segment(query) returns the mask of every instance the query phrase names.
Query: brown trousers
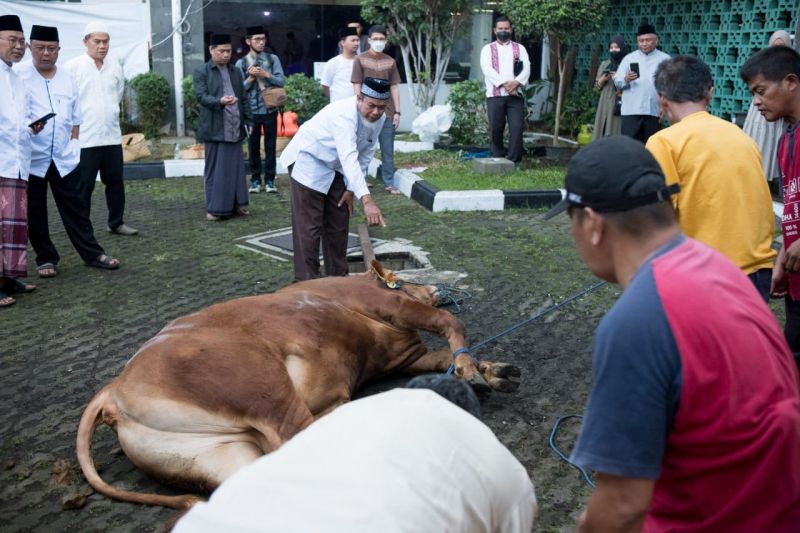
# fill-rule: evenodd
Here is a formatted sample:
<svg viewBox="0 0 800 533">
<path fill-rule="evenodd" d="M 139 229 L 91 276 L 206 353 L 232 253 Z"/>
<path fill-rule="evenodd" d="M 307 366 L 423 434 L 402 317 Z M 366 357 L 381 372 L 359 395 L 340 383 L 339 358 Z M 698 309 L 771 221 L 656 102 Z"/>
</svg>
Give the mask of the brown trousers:
<svg viewBox="0 0 800 533">
<path fill-rule="evenodd" d="M 319 254 L 321 242 L 323 259 L 327 276 L 346 276 L 349 272 L 346 256 L 347 250 L 349 223 L 350 216 L 346 205 L 337 205 L 346 188 L 343 177 L 340 173 L 336 173 L 334 180 L 327 194 L 320 193 L 291 179 L 293 256 L 296 282 L 321 277 Z M 293 168 L 289 168 L 290 177 Z"/>
</svg>

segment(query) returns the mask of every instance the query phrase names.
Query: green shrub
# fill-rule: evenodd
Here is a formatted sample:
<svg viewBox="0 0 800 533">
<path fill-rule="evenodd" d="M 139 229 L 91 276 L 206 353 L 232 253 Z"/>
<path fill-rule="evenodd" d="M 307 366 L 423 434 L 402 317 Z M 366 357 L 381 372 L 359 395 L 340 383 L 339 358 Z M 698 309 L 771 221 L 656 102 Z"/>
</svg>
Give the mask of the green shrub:
<svg viewBox="0 0 800 533">
<path fill-rule="evenodd" d="M 169 108 L 170 86 L 166 78 L 160 74 L 152 72 L 137 75 L 131 80 L 131 84 L 136 94 L 135 98 L 140 125 L 147 138 L 157 138 L 166 114 Z"/>
<path fill-rule="evenodd" d="M 446 102 L 452 107 L 453 121 L 449 133 L 454 143 L 461 144 L 485 146 L 489 142 L 488 127 L 488 118 L 484 85 L 476 81 L 463 81 L 453 85 Z"/>
<path fill-rule="evenodd" d="M 298 116 L 298 124 L 301 124 L 308 120 L 329 103 L 328 99 L 322 92 L 319 82 L 302 74 L 294 74 L 286 78 L 285 88 L 287 95 L 286 109 L 295 112 Z"/>
<path fill-rule="evenodd" d="M 200 112 L 198 99 L 194 90 L 193 78 L 190 74 L 182 80 L 182 90 L 183 98 L 185 123 L 191 130 L 196 132 L 198 124 L 199 114 Z"/>
<path fill-rule="evenodd" d="M 580 126 L 584 124 L 593 124 L 595 118 L 599 96 L 599 92 L 589 87 L 578 90 L 571 90 L 566 94 L 563 106 L 559 133 L 570 137 L 575 138 L 580 130 Z M 546 127 L 551 131 L 554 127 L 554 111 L 542 115 L 542 119 Z M 555 109 L 555 100 L 551 98 L 552 109 Z"/>
</svg>

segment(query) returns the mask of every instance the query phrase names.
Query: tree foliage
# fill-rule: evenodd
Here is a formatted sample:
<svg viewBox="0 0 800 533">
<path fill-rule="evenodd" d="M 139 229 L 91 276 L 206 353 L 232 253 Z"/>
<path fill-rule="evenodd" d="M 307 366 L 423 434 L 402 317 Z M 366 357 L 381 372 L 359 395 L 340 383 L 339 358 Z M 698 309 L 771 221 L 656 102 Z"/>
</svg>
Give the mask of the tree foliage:
<svg viewBox="0 0 800 533">
<path fill-rule="evenodd" d="M 185 122 L 193 132 L 197 130 L 200 110 L 199 103 L 194 89 L 193 76 L 189 75 L 182 79 L 182 88 Z"/>
<path fill-rule="evenodd" d="M 575 53 L 574 45 L 585 40 L 587 36 L 599 30 L 609 6 L 609 0 L 505 0 L 502 7 L 503 11 L 510 19 L 517 35 L 533 35 L 539 37 L 547 37 L 556 56 L 559 83 L 556 104 L 554 131 L 554 144 L 557 144 L 565 89 L 564 83 L 569 55 Z"/>
<path fill-rule="evenodd" d="M 328 98 L 321 92 L 319 84 L 316 80 L 308 77 L 301 73 L 291 75 L 286 78 L 285 89 L 287 94 L 286 109 L 295 112 L 298 116 L 298 124 L 301 124 L 310 119 L 329 103 Z"/>
<path fill-rule="evenodd" d="M 155 72 L 149 72 L 138 75 L 131 80 L 131 85 L 135 92 L 135 100 L 140 124 L 146 137 L 151 139 L 159 137 L 159 131 L 169 107 L 171 89 L 168 81 L 164 76 Z"/>
<path fill-rule="evenodd" d="M 458 144 L 475 145 L 484 146 L 488 141 L 488 120 L 485 90 L 484 84 L 473 80 L 463 81 L 453 85 L 446 101 L 451 107 L 453 115 L 453 123 L 448 131 L 453 141 Z"/>
<path fill-rule="evenodd" d="M 400 47 L 412 100 L 418 113 L 434 104 L 436 94 L 446 71 L 456 33 L 469 18 L 473 0 L 361 0 L 361 16 L 372 23 L 385 25 L 389 38 Z"/>
</svg>

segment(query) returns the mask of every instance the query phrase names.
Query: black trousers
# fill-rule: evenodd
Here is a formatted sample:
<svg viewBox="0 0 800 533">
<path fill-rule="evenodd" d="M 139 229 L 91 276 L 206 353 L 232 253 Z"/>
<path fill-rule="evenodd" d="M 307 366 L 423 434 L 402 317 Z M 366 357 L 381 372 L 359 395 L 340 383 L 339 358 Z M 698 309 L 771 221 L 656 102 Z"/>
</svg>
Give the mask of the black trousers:
<svg viewBox="0 0 800 533">
<path fill-rule="evenodd" d="M 264 176 L 266 182 L 273 182 L 276 174 L 276 149 L 277 127 L 277 111 L 266 115 L 253 115 L 253 130 L 248 140 L 249 163 L 252 182 L 259 183 L 262 173 L 262 167 L 260 153 L 260 143 L 263 127 L 264 149 L 265 153 L 264 162 Z"/>
<path fill-rule="evenodd" d="M 521 161 L 523 152 L 523 137 L 524 103 L 523 98 L 514 96 L 487 97 L 487 108 L 490 131 L 492 156 L 497 157 L 503 157 L 515 163 Z M 509 144 L 506 152 L 503 140 L 506 123 L 509 129 Z"/>
<path fill-rule="evenodd" d="M 108 212 L 108 225 L 112 230 L 122 225 L 124 221 L 125 195 L 123 179 L 123 158 L 121 145 L 108 145 L 81 149 L 80 172 L 81 191 L 86 205 L 91 207 L 91 197 L 95 186 L 98 170 L 102 182 L 105 186 L 105 193 Z"/>
<path fill-rule="evenodd" d="M 345 276 L 350 272 L 346 257 L 350 214 L 346 205 L 338 206 L 338 202 L 346 190 L 343 176 L 337 172 L 327 195 L 307 187 L 294 180 L 290 180 L 292 201 L 292 228 L 295 281 L 321 278 L 319 256 L 321 242 L 326 276 Z M 289 171 L 291 177 L 291 167 Z"/>
<path fill-rule="evenodd" d="M 634 138 L 645 144 L 650 136 L 657 132 L 661 129 L 658 117 L 647 115 L 623 115 L 621 118 L 621 134 Z"/>
<path fill-rule="evenodd" d="M 37 265 L 48 263 L 57 264 L 60 259 L 58 252 L 50 237 L 47 207 L 47 192 L 49 184 L 57 208 L 68 237 L 83 261 L 89 263 L 105 253 L 95 238 L 87 204 L 85 204 L 80 187 L 80 166 L 62 178 L 52 161 L 44 177 L 30 176 L 28 184 L 28 235 L 35 252 Z"/>
<path fill-rule="evenodd" d="M 795 357 L 798 367 L 800 367 L 800 301 L 792 300 L 788 294 L 785 298 L 785 306 L 786 320 L 784 328 L 784 334 L 788 344 Z"/>
</svg>

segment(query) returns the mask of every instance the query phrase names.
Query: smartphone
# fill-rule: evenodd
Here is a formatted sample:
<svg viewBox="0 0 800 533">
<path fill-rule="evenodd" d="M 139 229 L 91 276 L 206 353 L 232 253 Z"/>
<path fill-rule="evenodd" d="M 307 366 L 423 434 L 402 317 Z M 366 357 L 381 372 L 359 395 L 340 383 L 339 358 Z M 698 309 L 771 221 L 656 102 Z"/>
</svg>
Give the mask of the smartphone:
<svg viewBox="0 0 800 533">
<path fill-rule="evenodd" d="M 638 62 L 633 62 L 631 63 L 630 64 L 630 70 L 631 72 L 635 72 L 638 75 L 636 76 L 640 76 L 640 74 L 639 66 Z"/>
<path fill-rule="evenodd" d="M 46 115 L 43 116 L 29 124 L 29 127 L 33 128 L 36 124 L 40 124 L 38 123 L 44 124 L 52 118 L 56 116 L 56 113 L 51 112 Z"/>
</svg>

